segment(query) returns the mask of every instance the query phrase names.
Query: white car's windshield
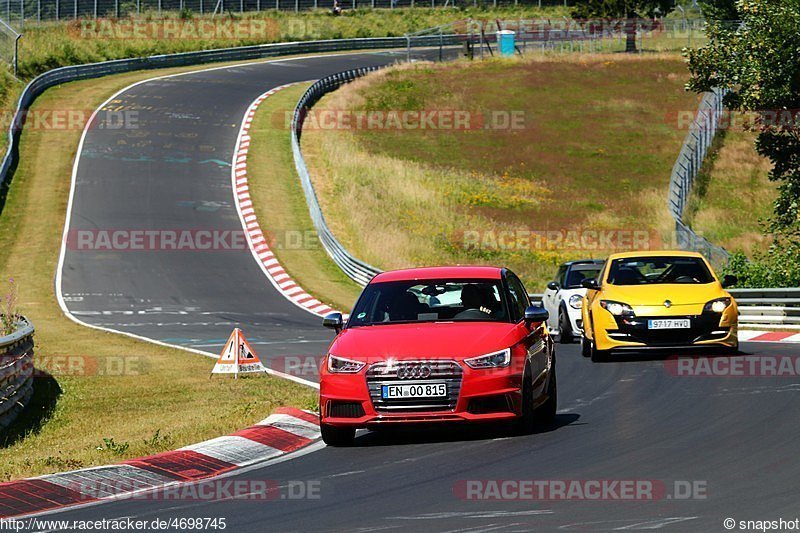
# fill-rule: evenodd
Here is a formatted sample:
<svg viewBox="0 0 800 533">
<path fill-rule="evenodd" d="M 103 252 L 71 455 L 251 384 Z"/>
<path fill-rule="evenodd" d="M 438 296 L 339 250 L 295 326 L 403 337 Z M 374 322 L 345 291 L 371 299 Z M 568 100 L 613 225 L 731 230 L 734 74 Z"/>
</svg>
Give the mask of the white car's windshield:
<svg viewBox="0 0 800 533">
<path fill-rule="evenodd" d="M 584 279 L 592 279 L 596 278 L 602 265 L 594 264 L 580 264 L 576 265 L 573 265 L 569 270 L 566 277 L 565 283 L 563 288 L 570 289 L 581 288 L 581 284 Z"/>
</svg>

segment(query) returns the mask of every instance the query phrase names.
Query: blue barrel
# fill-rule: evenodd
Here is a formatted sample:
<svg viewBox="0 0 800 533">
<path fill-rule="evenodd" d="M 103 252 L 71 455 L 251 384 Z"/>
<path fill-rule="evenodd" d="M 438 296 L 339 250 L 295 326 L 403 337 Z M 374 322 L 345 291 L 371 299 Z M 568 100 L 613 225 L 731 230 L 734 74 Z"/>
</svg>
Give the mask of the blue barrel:
<svg viewBox="0 0 800 533">
<path fill-rule="evenodd" d="M 515 51 L 515 32 L 510 30 L 501 30 L 497 32 L 497 41 L 500 55 L 507 57 L 513 56 Z"/>
</svg>

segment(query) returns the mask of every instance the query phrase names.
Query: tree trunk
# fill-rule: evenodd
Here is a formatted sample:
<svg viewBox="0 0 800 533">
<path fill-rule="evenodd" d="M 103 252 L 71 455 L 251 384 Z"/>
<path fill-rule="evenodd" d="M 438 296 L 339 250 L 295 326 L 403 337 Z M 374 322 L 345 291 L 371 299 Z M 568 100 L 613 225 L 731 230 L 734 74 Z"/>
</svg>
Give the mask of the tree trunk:
<svg viewBox="0 0 800 533">
<path fill-rule="evenodd" d="M 625 53 L 637 53 L 636 40 L 636 20 L 632 18 L 628 18 L 625 25 L 626 39 L 626 44 Z"/>
</svg>

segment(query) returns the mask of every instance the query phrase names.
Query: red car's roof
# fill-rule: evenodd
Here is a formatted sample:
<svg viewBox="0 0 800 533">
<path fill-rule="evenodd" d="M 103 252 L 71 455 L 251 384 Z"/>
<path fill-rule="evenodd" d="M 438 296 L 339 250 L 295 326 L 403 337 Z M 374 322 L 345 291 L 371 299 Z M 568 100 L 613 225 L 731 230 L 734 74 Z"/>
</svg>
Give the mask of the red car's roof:
<svg viewBox="0 0 800 533">
<path fill-rule="evenodd" d="M 385 272 L 379 274 L 373 278 L 372 282 L 382 282 L 416 280 L 449 279 L 501 279 L 502 273 L 502 269 L 498 267 L 476 266 L 443 266 L 441 267 L 429 267 L 405 269 Z"/>
</svg>

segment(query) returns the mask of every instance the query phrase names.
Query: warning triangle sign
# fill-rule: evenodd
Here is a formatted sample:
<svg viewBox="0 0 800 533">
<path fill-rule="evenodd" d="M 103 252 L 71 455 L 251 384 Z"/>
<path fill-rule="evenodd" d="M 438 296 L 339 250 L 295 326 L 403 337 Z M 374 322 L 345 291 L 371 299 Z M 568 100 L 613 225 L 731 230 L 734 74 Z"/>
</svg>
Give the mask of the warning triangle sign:
<svg viewBox="0 0 800 533">
<path fill-rule="evenodd" d="M 235 328 L 226 343 L 212 371 L 212 374 L 234 374 L 236 378 L 239 373 L 267 372 L 261 361 L 246 339 L 239 328 Z"/>
</svg>

